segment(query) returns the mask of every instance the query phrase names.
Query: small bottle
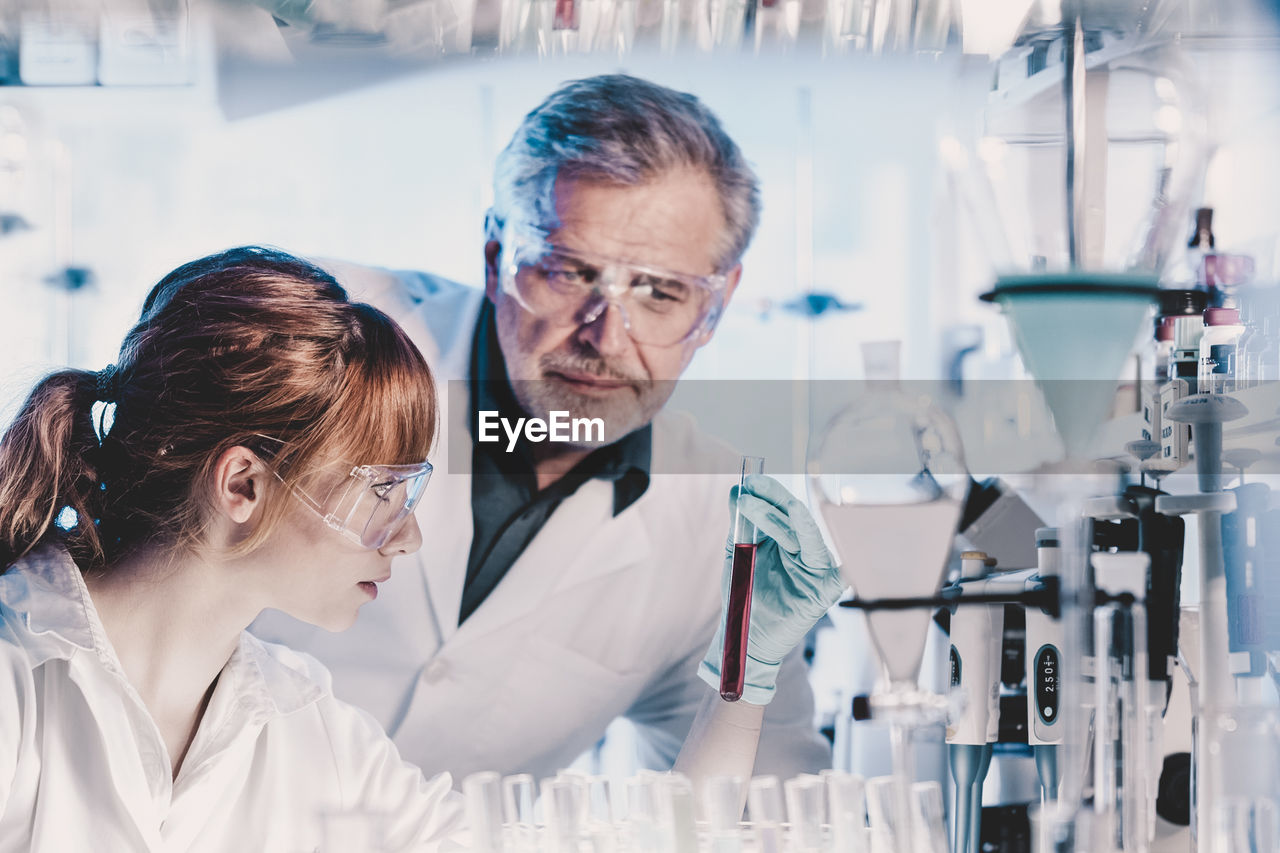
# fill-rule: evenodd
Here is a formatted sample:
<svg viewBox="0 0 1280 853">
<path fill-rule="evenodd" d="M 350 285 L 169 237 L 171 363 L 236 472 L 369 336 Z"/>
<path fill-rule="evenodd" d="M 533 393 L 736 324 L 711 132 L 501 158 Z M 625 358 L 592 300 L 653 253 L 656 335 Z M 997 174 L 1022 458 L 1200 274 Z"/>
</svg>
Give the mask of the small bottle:
<svg viewBox="0 0 1280 853">
<path fill-rule="evenodd" d="M 1187 393 L 1196 393 L 1199 368 L 1200 345 L 1204 329 L 1204 322 L 1201 315 L 1183 315 L 1175 318 L 1175 336 L 1168 374 L 1168 379 L 1184 379 L 1188 385 Z"/>
<path fill-rule="evenodd" d="M 1239 310 L 1235 308 L 1210 308 L 1205 311 L 1205 324 L 1200 346 L 1197 390 L 1201 393 L 1228 393 L 1234 390 L 1237 346 L 1245 327 L 1240 322 Z"/>
<path fill-rule="evenodd" d="M 1263 354 L 1269 347 L 1276 333 L 1276 321 L 1271 318 L 1280 312 L 1280 302 L 1273 291 L 1262 291 L 1254 289 L 1245 307 L 1251 308 L 1251 324 L 1246 317 L 1246 334 L 1241 341 L 1237 359 L 1248 387 L 1256 386 L 1264 380 L 1262 374 Z"/>
<path fill-rule="evenodd" d="M 1158 387 L 1170 379 L 1170 364 L 1174 348 L 1176 317 L 1163 317 L 1156 332 L 1154 355 L 1154 379 Z"/>
<path fill-rule="evenodd" d="M 1264 317 L 1259 346 L 1253 349 L 1251 374 L 1254 378 L 1255 384 L 1280 380 L 1280 313 L 1273 311 Z"/>
<path fill-rule="evenodd" d="M 1237 343 L 1234 373 L 1234 385 L 1236 389 L 1247 388 L 1255 384 L 1255 379 L 1250 361 L 1250 350 L 1258 348 L 1260 341 L 1260 317 L 1256 300 L 1252 298 L 1240 299 L 1239 310 L 1243 331 Z"/>
</svg>

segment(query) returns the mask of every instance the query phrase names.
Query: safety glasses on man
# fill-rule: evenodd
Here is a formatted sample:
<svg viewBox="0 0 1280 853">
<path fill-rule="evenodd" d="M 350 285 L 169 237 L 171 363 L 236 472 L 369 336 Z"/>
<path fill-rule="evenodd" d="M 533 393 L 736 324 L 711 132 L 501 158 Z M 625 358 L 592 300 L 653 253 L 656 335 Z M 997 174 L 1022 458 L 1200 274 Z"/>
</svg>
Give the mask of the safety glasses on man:
<svg viewBox="0 0 1280 853">
<path fill-rule="evenodd" d="M 616 306 L 629 336 L 637 343 L 659 346 L 674 346 L 713 328 L 723 308 L 727 277 L 721 274 L 699 275 L 676 272 L 634 262 L 608 258 L 550 243 L 545 233 L 531 229 L 509 236 L 504 245 L 503 289 L 531 314 L 559 326 L 575 326 L 593 323 L 612 305 Z"/>
<path fill-rule="evenodd" d="M 316 482 L 326 482 L 327 486 L 318 497 L 296 485 L 291 486 L 292 493 L 331 528 L 350 540 L 372 550 L 381 548 L 400 531 L 420 501 L 434 468 L 428 461 L 414 464 L 400 465 L 353 465 L 345 477 L 335 475 L 331 486 L 323 478 L 316 478 Z M 253 450 L 261 456 L 277 479 L 286 484 L 278 461 L 286 443 L 268 436 L 256 435 Z"/>
</svg>

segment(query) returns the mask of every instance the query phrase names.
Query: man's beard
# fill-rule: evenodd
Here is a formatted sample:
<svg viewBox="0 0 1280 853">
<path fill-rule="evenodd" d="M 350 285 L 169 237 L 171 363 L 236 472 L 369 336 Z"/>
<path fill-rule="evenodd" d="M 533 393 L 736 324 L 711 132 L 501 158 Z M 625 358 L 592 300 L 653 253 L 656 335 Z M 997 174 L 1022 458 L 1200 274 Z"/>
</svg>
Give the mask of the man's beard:
<svg viewBox="0 0 1280 853">
<path fill-rule="evenodd" d="M 511 384 L 517 400 L 526 413 L 549 421 L 551 411 L 566 411 L 570 418 L 599 418 L 604 424 L 604 441 L 573 445 L 584 449 L 607 445 L 648 424 L 665 403 L 670 393 L 669 383 L 658 383 L 615 368 L 599 356 L 589 353 L 550 352 L 541 356 L 538 363 L 540 375 L 547 378 L 532 380 L 514 380 Z M 584 375 L 627 384 L 604 393 L 592 394 L 578 391 L 567 381 L 557 378 L 555 374 Z"/>
</svg>

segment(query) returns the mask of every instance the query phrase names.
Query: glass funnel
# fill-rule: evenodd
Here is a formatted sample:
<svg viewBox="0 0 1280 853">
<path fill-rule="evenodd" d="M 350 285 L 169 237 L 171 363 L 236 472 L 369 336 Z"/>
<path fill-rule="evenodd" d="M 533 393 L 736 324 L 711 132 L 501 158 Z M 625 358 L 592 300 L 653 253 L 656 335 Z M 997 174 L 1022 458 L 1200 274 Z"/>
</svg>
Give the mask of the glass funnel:
<svg viewBox="0 0 1280 853">
<path fill-rule="evenodd" d="M 864 603 L 933 597 L 939 592 L 969 483 L 955 424 L 926 396 L 907 393 L 894 381 L 872 381 L 857 387 L 861 393 L 827 426 L 807 461 L 812 504 L 817 507 L 840 559 L 842 576 Z M 891 850 L 916 850 L 911 818 L 911 789 L 915 766 L 912 743 L 914 730 L 945 717 L 945 699 L 917 688 L 932 610 L 929 606 L 868 608 L 868 628 L 883 674 L 871 699 L 872 716 L 889 722 L 894 771 L 892 782 L 882 791 L 883 827 Z"/>
<path fill-rule="evenodd" d="M 1045 395 L 1069 460 L 1088 459 L 1097 428 L 1109 415 L 1116 384 L 1158 298 L 1158 281 L 1181 279 L 1186 261 L 1185 236 L 1193 200 L 1200 195 L 1207 157 L 1203 114 L 1194 76 L 1175 42 L 1157 40 L 1150 31 L 1124 32 L 1127 16 L 1108 15 L 1100 4 L 1085 3 L 1077 19 L 1029 27 L 997 65 L 996 84 L 984 115 L 984 130 L 971 158 L 959 153 L 954 159 L 989 263 L 997 278 L 994 290 L 982 297 L 999 305 L 1008 320 L 1024 362 Z"/>
<path fill-rule="evenodd" d="M 955 424 L 927 397 L 913 396 L 889 382 L 871 382 L 826 428 L 811 453 L 808 464 L 810 493 L 837 551 L 843 578 L 863 600 L 929 597 L 939 591 L 969 483 Z M 868 614 L 869 627 L 886 686 L 900 693 L 915 692 L 932 609 L 925 608 L 872 610 Z"/>
</svg>

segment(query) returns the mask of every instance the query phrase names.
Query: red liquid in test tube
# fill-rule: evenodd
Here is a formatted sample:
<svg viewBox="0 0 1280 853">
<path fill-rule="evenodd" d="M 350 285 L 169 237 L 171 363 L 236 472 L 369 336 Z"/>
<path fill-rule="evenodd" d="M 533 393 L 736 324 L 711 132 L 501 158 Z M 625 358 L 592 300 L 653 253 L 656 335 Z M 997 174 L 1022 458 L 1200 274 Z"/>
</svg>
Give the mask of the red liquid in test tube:
<svg viewBox="0 0 1280 853">
<path fill-rule="evenodd" d="M 579 27 L 576 0 L 555 0 L 553 30 L 578 30 Z"/>
<path fill-rule="evenodd" d="M 757 552 L 756 531 L 754 525 L 739 512 L 735 511 L 733 532 L 734 542 L 721 666 L 720 696 L 726 701 L 738 701 L 744 691 L 755 561 Z M 744 457 L 739 494 L 747 474 L 763 473 L 763 459 L 758 457 Z"/>
<path fill-rule="evenodd" d="M 758 545 L 754 544 L 736 544 L 733 552 L 729 597 L 722 663 L 720 694 L 725 701 L 738 701 L 743 693 L 745 681 L 745 662 L 748 642 L 755 559 Z"/>
</svg>

